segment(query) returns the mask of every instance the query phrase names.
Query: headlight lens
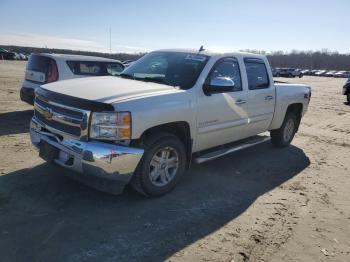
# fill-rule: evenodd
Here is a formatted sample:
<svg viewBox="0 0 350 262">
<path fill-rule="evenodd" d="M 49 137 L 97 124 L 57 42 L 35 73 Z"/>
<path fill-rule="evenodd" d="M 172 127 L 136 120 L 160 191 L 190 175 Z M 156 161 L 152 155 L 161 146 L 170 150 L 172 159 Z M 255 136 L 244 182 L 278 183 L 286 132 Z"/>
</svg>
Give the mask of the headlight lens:
<svg viewBox="0 0 350 262">
<path fill-rule="evenodd" d="M 130 112 L 93 112 L 92 115 L 90 129 L 90 139 L 109 140 L 127 140 L 131 138 L 131 116 Z"/>
</svg>

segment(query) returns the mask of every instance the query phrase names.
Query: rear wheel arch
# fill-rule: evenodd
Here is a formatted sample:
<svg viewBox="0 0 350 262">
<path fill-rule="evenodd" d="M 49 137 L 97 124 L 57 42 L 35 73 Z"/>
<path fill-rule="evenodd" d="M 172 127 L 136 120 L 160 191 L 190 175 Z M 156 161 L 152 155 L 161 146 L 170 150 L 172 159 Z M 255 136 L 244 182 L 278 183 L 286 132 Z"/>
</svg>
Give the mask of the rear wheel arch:
<svg viewBox="0 0 350 262">
<path fill-rule="evenodd" d="M 271 139 L 272 144 L 278 147 L 285 147 L 289 145 L 293 139 L 297 129 L 298 124 L 298 120 L 296 115 L 294 112 L 290 111 L 288 112 L 287 112 L 282 124 L 282 126 L 278 129 L 272 130 L 270 131 Z"/>
<path fill-rule="evenodd" d="M 296 103 L 289 105 L 286 111 L 285 117 L 289 113 L 294 113 L 296 115 L 298 123 L 297 128 L 298 131 L 298 127 L 299 127 L 302 116 L 303 108 L 303 104 L 301 103 Z"/>
</svg>

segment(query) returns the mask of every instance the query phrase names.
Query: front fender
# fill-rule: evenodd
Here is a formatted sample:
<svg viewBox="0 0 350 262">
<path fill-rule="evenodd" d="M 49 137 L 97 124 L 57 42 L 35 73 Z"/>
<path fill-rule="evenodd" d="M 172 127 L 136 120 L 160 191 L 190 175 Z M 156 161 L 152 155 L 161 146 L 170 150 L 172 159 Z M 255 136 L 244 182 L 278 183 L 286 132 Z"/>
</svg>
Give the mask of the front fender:
<svg viewBox="0 0 350 262">
<path fill-rule="evenodd" d="M 166 94 L 143 97 L 121 102 L 114 105 L 117 111 L 130 111 L 132 116 L 132 139 L 139 139 L 145 131 L 153 127 L 173 122 L 187 122 L 190 127 L 191 137 L 193 137 L 195 128 L 194 100 L 192 97 L 193 93 L 188 90 L 178 90 L 177 92 Z"/>
</svg>

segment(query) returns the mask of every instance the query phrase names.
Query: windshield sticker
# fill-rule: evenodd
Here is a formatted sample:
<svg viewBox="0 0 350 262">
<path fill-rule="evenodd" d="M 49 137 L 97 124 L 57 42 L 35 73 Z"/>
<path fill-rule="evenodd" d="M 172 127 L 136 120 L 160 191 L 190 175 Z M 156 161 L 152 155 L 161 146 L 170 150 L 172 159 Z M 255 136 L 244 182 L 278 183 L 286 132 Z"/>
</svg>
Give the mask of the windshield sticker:
<svg viewBox="0 0 350 262">
<path fill-rule="evenodd" d="M 198 55 L 194 55 L 190 54 L 186 56 L 185 59 L 190 60 L 198 61 L 203 62 L 206 60 L 206 56 Z"/>
</svg>

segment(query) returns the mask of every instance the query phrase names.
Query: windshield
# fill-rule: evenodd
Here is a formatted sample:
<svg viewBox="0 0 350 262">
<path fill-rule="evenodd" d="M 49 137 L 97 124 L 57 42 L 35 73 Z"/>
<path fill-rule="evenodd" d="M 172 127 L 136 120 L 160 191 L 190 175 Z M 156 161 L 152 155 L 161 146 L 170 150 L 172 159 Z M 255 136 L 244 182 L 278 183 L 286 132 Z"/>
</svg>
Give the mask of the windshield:
<svg viewBox="0 0 350 262">
<path fill-rule="evenodd" d="M 194 86 L 208 59 L 208 56 L 199 54 L 194 54 L 182 52 L 153 52 L 144 56 L 123 71 L 121 75 L 123 77 L 129 78 L 137 80 L 157 82 L 160 83 L 173 86 L 177 86 L 183 89 L 188 89 Z"/>
</svg>

